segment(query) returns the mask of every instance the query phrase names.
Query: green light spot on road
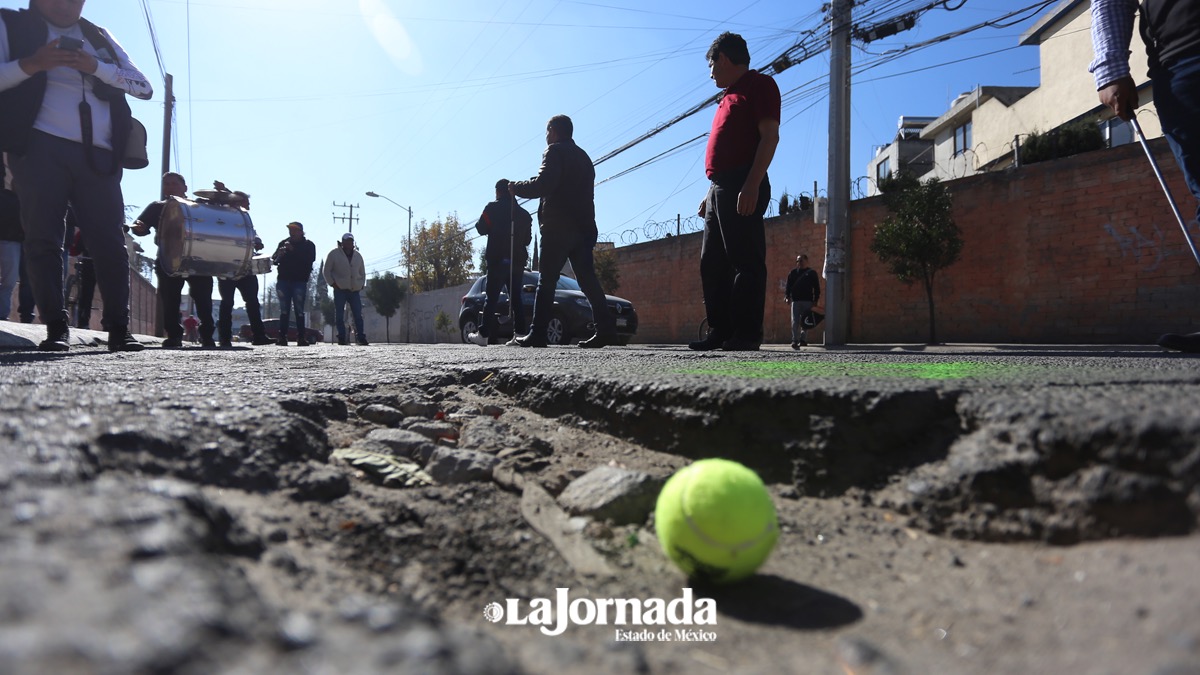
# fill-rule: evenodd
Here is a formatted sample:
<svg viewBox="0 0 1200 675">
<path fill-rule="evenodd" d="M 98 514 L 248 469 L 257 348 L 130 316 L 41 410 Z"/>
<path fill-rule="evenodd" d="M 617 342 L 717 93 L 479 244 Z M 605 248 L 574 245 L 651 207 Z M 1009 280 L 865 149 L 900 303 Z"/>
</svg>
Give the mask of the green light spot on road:
<svg viewBox="0 0 1200 675">
<path fill-rule="evenodd" d="M 915 379 L 948 380 L 970 378 L 988 378 L 1015 374 L 1018 366 L 988 362 L 902 363 L 789 362 L 738 361 L 734 362 L 713 364 L 702 367 L 678 371 L 684 374 L 707 375 L 750 378 L 777 379 L 802 376 L 833 377 L 874 377 Z"/>
</svg>

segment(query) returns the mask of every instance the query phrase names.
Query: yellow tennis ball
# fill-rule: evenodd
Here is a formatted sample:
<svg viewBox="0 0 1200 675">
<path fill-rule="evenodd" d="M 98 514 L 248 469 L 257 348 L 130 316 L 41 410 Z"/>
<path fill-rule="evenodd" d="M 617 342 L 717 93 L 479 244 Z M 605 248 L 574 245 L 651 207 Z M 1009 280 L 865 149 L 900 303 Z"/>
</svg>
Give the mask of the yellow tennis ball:
<svg viewBox="0 0 1200 675">
<path fill-rule="evenodd" d="M 763 482 L 755 472 L 739 463 L 722 459 L 705 459 L 697 461 L 675 473 L 665 484 L 658 497 L 655 513 L 657 535 L 665 554 L 692 579 L 717 583 L 733 582 L 748 577 L 765 561 L 775 545 L 779 531 L 774 504 Z"/>
</svg>

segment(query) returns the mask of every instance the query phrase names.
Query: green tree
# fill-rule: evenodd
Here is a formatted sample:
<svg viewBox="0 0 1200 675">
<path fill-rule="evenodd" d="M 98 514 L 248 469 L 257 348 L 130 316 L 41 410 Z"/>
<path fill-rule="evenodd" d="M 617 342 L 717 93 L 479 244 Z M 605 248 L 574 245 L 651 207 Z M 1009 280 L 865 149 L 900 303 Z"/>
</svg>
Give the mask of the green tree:
<svg viewBox="0 0 1200 675">
<path fill-rule="evenodd" d="M 279 318 L 280 310 L 276 288 L 276 284 L 273 282 L 266 286 L 265 297 L 261 307 L 263 320 L 271 318 Z"/>
<path fill-rule="evenodd" d="M 388 270 L 381 275 L 377 273 L 368 280 L 364 289 L 365 296 L 379 314 L 385 318 L 386 341 L 390 343 L 390 318 L 394 316 L 409 291 L 408 284 Z"/>
<path fill-rule="evenodd" d="M 452 336 L 455 331 L 455 325 L 454 321 L 445 311 L 439 310 L 435 318 L 434 327 L 436 331 L 445 333 L 449 336 Z"/>
<path fill-rule="evenodd" d="M 310 309 L 311 320 L 314 324 L 317 320 L 324 319 L 324 325 L 332 325 L 332 318 L 327 318 L 324 309 L 327 300 L 332 307 L 332 300 L 329 288 L 323 274 L 324 264 L 322 259 L 318 268 L 310 276 L 310 282 L 309 286 L 310 298 L 307 305 Z"/>
<path fill-rule="evenodd" d="M 910 285 L 919 278 L 924 284 L 928 306 L 929 344 L 937 344 L 933 285 L 936 273 L 957 261 L 963 246 L 960 231 L 951 217 L 952 199 L 946 187 L 936 177 L 924 182 L 911 175 L 901 174 L 880 181 L 879 185 L 886 206 L 891 213 L 875 229 L 875 236 L 870 248 L 899 280 Z"/>
<path fill-rule="evenodd" d="M 620 273 L 614 248 L 595 251 L 594 256 L 595 270 L 602 287 L 607 294 L 615 294 L 620 285 Z"/>
<path fill-rule="evenodd" d="M 422 221 L 412 240 L 405 244 L 405 256 L 411 263 L 411 280 L 414 291 L 429 291 L 465 283 L 472 275 L 473 269 L 471 244 L 466 237 L 455 214 L 451 214 L 443 220 L 436 220 L 431 224 Z"/>
</svg>

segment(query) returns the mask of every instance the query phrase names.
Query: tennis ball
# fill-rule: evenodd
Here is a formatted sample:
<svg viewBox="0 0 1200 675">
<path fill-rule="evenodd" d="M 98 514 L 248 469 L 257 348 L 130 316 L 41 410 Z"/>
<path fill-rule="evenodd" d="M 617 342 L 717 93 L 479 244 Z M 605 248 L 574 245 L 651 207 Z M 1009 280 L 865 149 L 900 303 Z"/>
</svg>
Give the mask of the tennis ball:
<svg viewBox="0 0 1200 675">
<path fill-rule="evenodd" d="M 779 535 L 774 504 L 763 482 L 754 471 L 736 462 L 716 458 L 697 461 L 675 473 L 665 484 L 658 497 L 655 513 L 657 535 L 664 553 L 692 579 L 717 583 L 737 581 L 753 574 L 769 555 Z"/>
</svg>

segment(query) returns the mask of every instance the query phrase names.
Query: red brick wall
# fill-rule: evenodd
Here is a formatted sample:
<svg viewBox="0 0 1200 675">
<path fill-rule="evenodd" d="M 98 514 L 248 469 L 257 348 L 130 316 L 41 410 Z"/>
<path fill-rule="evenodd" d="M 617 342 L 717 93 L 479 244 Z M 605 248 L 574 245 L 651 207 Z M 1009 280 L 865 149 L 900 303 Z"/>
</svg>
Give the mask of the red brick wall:
<svg viewBox="0 0 1200 675">
<path fill-rule="evenodd" d="M 1135 144 L 999 173 L 985 174 L 948 182 L 954 201 L 954 216 L 965 242 L 960 260 L 935 277 L 935 297 L 938 338 L 942 342 L 1091 343 L 1148 343 L 1164 332 L 1200 331 L 1200 271 L 1139 146 Z M 638 343 L 685 342 L 693 339 L 704 315 L 698 271 L 701 234 L 695 233 L 616 249 L 622 282 L 618 294 L 633 301 L 640 317 Z M 852 202 L 848 286 L 850 343 L 924 343 L 929 335 L 925 290 L 920 281 L 909 287 L 895 279 L 869 249 L 874 227 L 887 215 L 880 198 Z M 767 220 L 768 274 L 765 339 L 776 344 L 790 342 L 790 316 L 781 285 L 799 252 L 806 252 L 817 270 L 823 265 L 825 231 L 806 212 Z M 1151 143 L 1185 217 L 1192 217 L 1196 206 L 1163 140 Z M 821 329 L 810 331 L 810 341 L 819 342 Z M 1200 229 L 1193 227 L 1193 237 L 1200 241 Z"/>
</svg>

